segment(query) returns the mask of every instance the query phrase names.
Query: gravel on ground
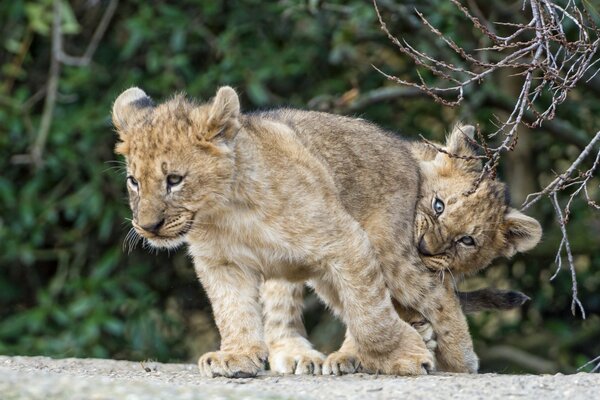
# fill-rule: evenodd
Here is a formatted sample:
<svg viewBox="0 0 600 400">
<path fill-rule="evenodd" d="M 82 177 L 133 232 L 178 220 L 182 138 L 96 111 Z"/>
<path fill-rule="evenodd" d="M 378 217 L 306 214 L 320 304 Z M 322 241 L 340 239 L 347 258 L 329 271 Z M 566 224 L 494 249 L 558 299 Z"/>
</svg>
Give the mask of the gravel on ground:
<svg viewBox="0 0 600 400">
<path fill-rule="evenodd" d="M 324 376 L 285 376 L 266 373 L 256 378 L 233 379 L 225 378 L 201 378 L 195 364 L 168 364 L 153 362 L 137 362 L 95 359 L 53 359 L 45 357 L 16 357 L 0 356 L 0 396 L 1 400 L 26 399 L 62 400 L 81 399 L 93 399 L 97 400 L 120 399 L 132 400 L 145 399 L 191 400 L 202 399 L 351 399 L 510 399 L 514 398 L 542 400 L 559 399 L 583 399 L 600 398 L 600 374 L 581 373 L 570 375 L 562 375 L 442 374 L 414 377 L 377 376 L 364 374 L 348 375 L 340 377 Z"/>
</svg>

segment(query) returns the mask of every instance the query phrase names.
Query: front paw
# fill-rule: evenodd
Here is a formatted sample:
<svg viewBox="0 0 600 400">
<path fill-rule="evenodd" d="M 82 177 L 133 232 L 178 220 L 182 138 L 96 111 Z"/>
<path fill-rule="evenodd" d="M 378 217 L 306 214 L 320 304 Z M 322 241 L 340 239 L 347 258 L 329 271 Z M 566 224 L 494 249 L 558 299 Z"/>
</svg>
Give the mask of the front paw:
<svg viewBox="0 0 600 400">
<path fill-rule="evenodd" d="M 201 375 L 207 377 L 219 377 L 242 378 L 255 377 L 259 372 L 264 370 L 267 357 L 266 351 L 262 350 L 252 350 L 254 351 L 240 352 L 219 351 L 207 353 L 200 357 L 198 364 Z"/>
<path fill-rule="evenodd" d="M 425 345 L 424 341 L 414 329 L 407 329 L 403 333 L 398 346 L 387 353 L 383 354 L 381 353 L 374 355 L 370 353 L 362 353 L 359 355 L 363 371 L 373 373 L 380 373 L 392 375 L 410 376 L 411 375 L 425 375 L 434 370 L 435 366 L 434 356 Z"/>
<path fill-rule="evenodd" d="M 359 372 L 360 368 L 360 363 L 359 359 L 356 355 L 344 352 L 339 351 L 330 354 L 325 361 L 323 365 L 323 375 L 339 375 L 350 374 L 354 373 Z"/>
<path fill-rule="evenodd" d="M 422 318 L 417 320 L 411 321 L 410 324 L 419 334 L 422 338 L 427 348 L 434 355 L 438 346 L 436 341 L 437 337 L 430 322 Z"/>
<path fill-rule="evenodd" d="M 271 370 L 277 373 L 284 374 L 309 375 L 320 375 L 322 372 L 322 367 L 326 357 L 321 353 L 313 349 L 281 349 L 283 350 L 272 351 L 269 356 L 269 363 Z"/>
</svg>

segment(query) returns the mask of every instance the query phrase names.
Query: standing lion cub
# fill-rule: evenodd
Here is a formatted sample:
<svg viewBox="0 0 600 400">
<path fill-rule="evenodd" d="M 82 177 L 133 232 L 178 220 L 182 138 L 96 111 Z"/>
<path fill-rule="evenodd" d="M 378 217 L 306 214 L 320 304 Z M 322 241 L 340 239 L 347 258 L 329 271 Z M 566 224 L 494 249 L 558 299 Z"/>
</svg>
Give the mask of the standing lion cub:
<svg viewBox="0 0 600 400">
<path fill-rule="evenodd" d="M 453 289 L 426 271 L 412 242 L 413 220 L 418 197 L 419 171 L 406 143 L 365 121 L 321 113 L 290 110 L 242 116 L 237 95 L 230 87 L 222 87 L 211 102 L 199 105 L 178 96 L 158 106 L 139 88 L 128 89 L 116 99 L 112 115 L 120 140 L 115 150 L 126 157 L 133 228 L 153 246 L 171 248 L 187 242 L 199 278 L 209 296 L 222 340 L 220 351 L 206 354 L 199 359 L 200 372 L 208 376 L 253 376 L 263 368 L 267 355 L 259 302 L 259 288 L 264 279 L 277 278 L 292 282 L 310 281 L 318 294 L 345 321 L 353 351 L 365 370 L 400 375 L 422 374 L 433 368 L 433 358 L 416 330 L 398 317 L 391 300 L 420 312 L 438 333 L 438 347 L 446 362 L 465 372 L 477 367 L 465 319 Z"/>
</svg>

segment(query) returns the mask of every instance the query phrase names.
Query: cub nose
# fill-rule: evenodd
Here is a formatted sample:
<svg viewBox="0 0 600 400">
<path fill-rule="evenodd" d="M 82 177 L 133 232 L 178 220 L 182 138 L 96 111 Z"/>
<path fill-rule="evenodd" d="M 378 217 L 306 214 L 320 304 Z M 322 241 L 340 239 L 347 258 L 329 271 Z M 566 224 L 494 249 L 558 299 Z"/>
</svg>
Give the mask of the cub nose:
<svg viewBox="0 0 600 400">
<path fill-rule="evenodd" d="M 417 248 L 418 248 L 419 253 L 426 256 L 431 256 L 432 254 L 427 247 L 427 245 L 424 239 L 424 235 L 421 235 L 420 239 L 419 240 Z"/>
<path fill-rule="evenodd" d="M 156 234 L 160 228 L 164 225 L 165 220 L 164 218 L 156 222 L 144 225 L 140 225 L 142 226 L 140 227 L 146 231 Z"/>
</svg>

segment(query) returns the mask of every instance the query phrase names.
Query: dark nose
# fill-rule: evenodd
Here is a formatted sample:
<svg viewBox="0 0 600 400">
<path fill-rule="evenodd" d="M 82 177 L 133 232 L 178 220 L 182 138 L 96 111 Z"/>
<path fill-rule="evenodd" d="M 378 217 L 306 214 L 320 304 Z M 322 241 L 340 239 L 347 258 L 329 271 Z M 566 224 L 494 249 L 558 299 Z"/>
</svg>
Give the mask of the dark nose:
<svg viewBox="0 0 600 400">
<path fill-rule="evenodd" d="M 164 218 L 154 223 L 148 224 L 140 227 L 146 231 L 156 234 L 160 228 L 164 225 L 165 220 Z"/>
<path fill-rule="evenodd" d="M 424 235 L 423 234 L 420 238 L 418 245 L 418 251 L 423 255 L 427 256 L 431 256 L 432 254 L 427 248 L 426 243 L 424 239 Z"/>
</svg>

